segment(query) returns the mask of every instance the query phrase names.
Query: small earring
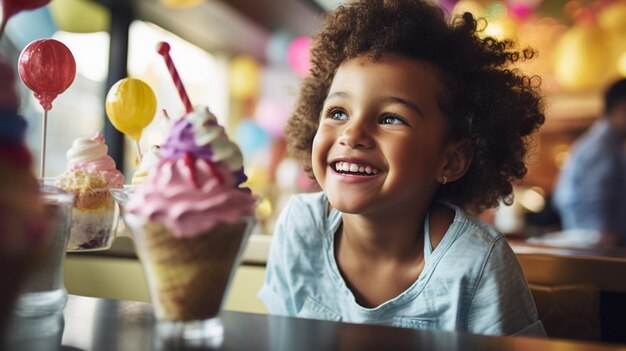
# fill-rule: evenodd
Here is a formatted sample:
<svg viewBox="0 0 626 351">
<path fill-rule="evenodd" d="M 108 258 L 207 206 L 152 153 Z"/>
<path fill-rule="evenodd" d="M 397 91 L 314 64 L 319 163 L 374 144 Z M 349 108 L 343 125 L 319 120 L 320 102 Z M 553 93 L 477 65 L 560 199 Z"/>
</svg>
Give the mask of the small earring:
<svg viewBox="0 0 626 351">
<path fill-rule="evenodd" d="M 444 185 L 446 184 L 448 180 L 447 176 L 443 175 L 442 178 L 441 184 Z"/>
</svg>

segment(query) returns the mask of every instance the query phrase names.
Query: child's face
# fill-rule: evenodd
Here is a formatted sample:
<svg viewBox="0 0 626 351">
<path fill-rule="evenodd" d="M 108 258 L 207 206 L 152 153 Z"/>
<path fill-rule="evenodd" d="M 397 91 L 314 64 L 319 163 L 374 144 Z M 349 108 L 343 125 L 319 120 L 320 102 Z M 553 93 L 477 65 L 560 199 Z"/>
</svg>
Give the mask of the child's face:
<svg viewBox="0 0 626 351">
<path fill-rule="evenodd" d="M 376 63 L 364 55 L 343 63 L 335 75 L 321 113 L 319 126 L 313 143 L 312 164 L 315 177 L 327 194 L 332 206 L 345 213 L 376 214 L 410 212 L 429 205 L 441 179 L 448 147 L 447 138 L 448 122 L 439 106 L 437 96 L 444 88 L 432 66 L 425 62 L 394 54 L 386 54 Z"/>
</svg>

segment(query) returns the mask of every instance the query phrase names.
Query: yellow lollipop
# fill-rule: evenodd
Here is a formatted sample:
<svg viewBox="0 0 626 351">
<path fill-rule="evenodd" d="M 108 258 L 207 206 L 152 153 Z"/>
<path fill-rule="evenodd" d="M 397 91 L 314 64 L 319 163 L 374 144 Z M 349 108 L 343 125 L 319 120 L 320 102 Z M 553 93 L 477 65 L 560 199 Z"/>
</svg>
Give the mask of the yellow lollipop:
<svg viewBox="0 0 626 351">
<path fill-rule="evenodd" d="M 132 78 L 123 78 L 113 85 L 106 96 L 105 107 L 108 118 L 116 129 L 130 137 L 138 143 L 143 129 L 148 126 L 155 116 L 156 110 L 156 97 L 151 87 L 141 80 Z"/>
</svg>

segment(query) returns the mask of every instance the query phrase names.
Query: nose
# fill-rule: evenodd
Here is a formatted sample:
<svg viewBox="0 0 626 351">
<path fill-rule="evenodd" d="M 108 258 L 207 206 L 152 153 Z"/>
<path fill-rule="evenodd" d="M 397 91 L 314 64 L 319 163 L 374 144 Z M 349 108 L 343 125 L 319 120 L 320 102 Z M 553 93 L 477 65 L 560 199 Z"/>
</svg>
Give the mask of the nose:
<svg viewBox="0 0 626 351">
<path fill-rule="evenodd" d="M 360 148 L 370 148 L 374 145 L 374 141 L 372 137 L 372 132 L 365 122 L 354 119 L 345 126 L 341 134 L 339 135 L 338 142 L 340 145 L 355 149 Z"/>
</svg>

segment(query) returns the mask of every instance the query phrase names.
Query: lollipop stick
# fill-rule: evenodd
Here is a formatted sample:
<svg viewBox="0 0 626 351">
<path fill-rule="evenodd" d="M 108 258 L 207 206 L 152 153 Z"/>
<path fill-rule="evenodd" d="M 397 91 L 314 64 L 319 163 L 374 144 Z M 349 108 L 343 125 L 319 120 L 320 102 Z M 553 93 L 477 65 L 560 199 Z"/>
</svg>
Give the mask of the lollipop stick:
<svg viewBox="0 0 626 351">
<path fill-rule="evenodd" d="M 188 113 L 192 112 L 193 108 L 184 86 L 176 68 L 171 57 L 169 53 L 170 47 L 168 43 L 164 42 L 160 42 L 157 46 L 157 51 L 164 59 L 169 72 L 173 80 L 179 95 L 186 109 L 187 114 Z"/>
<path fill-rule="evenodd" d="M 135 145 L 138 157 L 139 162 L 141 163 L 142 159 L 142 153 L 140 148 L 139 141 L 135 141 Z"/>
<path fill-rule="evenodd" d="M 46 150 L 47 128 L 47 124 L 48 110 L 44 109 L 43 123 L 42 132 L 42 147 L 40 169 L 40 177 L 42 180 L 45 176 L 45 172 Z"/>
</svg>

